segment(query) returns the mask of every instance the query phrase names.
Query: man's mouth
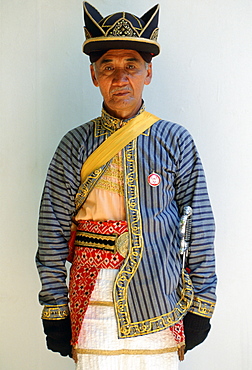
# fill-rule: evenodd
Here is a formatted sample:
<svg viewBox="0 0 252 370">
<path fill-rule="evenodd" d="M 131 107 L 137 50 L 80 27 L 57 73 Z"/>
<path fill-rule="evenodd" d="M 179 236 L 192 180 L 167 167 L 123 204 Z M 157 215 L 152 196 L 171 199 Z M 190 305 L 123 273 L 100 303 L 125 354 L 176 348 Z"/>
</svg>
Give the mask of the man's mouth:
<svg viewBox="0 0 252 370">
<path fill-rule="evenodd" d="M 121 92 L 115 93 L 112 95 L 117 96 L 123 96 L 129 94 L 129 91 L 123 91 Z"/>
<path fill-rule="evenodd" d="M 122 88 L 116 88 L 111 91 L 112 95 L 117 96 L 122 96 L 126 95 L 130 93 L 130 88 L 124 87 Z"/>
</svg>

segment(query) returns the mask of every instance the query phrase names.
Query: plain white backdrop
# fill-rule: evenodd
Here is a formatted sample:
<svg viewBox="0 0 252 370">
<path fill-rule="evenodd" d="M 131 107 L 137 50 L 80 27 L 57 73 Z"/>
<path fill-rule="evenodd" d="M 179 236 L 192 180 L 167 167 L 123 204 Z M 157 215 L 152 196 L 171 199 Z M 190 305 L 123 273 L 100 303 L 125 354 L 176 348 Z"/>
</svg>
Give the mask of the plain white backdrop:
<svg viewBox="0 0 252 370">
<path fill-rule="evenodd" d="M 212 330 L 206 342 L 186 355 L 186 360 L 181 366 L 181 370 L 245 370 L 252 369 L 251 339 L 252 323 L 250 311 L 251 305 L 251 217 L 252 201 L 251 197 L 252 71 L 251 65 L 252 51 L 252 4 L 250 0 L 160 0 L 160 34 L 161 54 L 153 60 L 154 77 L 151 85 L 146 87 L 144 95 L 147 110 L 161 117 L 184 125 L 194 135 L 206 172 L 208 185 L 217 224 L 216 247 L 218 278 L 218 301 L 212 323 Z M 0 159 L 1 189 L 0 193 L 1 225 L 0 245 L 1 251 L 0 317 L 1 323 L 0 366 L 1 370 L 74 370 L 73 362 L 47 350 L 40 320 L 41 310 L 37 298 L 40 285 L 34 261 L 37 245 L 37 223 L 39 203 L 48 164 L 61 137 L 70 129 L 100 114 L 101 100 L 98 89 L 91 85 L 88 59 L 81 51 L 83 39 L 83 19 L 82 4 L 80 0 L 35 0 L 13 1 L 1 0 L 0 10 L 1 38 L 1 104 Z M 92 4 L 104 15 L 121 10 L 127 10 L 140 16 L 157 2 L 153 0 L 93 0 Z"/>
</svg>

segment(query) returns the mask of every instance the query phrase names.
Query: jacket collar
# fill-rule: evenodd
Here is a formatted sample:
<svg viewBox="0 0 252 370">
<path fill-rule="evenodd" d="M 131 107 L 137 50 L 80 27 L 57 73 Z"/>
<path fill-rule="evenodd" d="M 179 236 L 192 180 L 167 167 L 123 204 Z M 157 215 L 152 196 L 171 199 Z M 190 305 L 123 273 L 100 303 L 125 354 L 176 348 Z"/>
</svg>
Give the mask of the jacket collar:
<svg viewBox="0 0 252 370">
<path fill-rule="evenodd" d="M 144 111 L 145 111 L 145 106 L 143 101 L 141 107 L 135 116 L 124 120 L 117 118 L 111 116 L 105 109 L 103 105 L 101 116 L 102 120 L 102 125 L 107 129 L 110 131 L 114 132 L 115 131 L 126 124 L 129 121 Z"/>
</svg>

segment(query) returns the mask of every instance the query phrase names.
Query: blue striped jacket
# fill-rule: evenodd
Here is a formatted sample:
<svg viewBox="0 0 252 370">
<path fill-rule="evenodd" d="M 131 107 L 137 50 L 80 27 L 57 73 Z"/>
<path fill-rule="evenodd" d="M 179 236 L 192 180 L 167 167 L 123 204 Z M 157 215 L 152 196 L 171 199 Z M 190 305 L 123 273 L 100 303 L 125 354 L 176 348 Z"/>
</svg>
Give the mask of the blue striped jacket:
<svg viewBox="0 0 252 370">
<path fill-rule="evenodd" d="M 186 129 L 179 125 L 161 119 L 147 130 L 123 149 L 125 196 L 130 239 L 130 251 L 116 278 L 113 291 L 115 311 L 118 324 L 118 336 L 122 338 L 136 336 L 158 331 L 173 325 L 189 311 L 205 317 L 212 317 L 216 299 L 215 293 L 216 283 L 214 249 L 214 220 L 209 200 L 203 168 L 194 141 Z M 117 125 L 119 120 L 112 118 L 103 111 L 102 116 L 68 132 L 60 143 L 49 167 L 41 203 L 39 222 L 39 245 L 36 260 L 42 286 L 39 296 L 40 303 L 56 310 L 68 304 L 68 291 L 66 283 L 67 274 L 65 264 L 68 253 L 67 242 L 70 236 L 71 219 L 75 209 L 75 199 L 80 183 L 80 171 L 85 160 L 111 133 Z M 186 273 L 181 277 L 181 257 L 179 253 L 179 220 L 185 205 L 190 205 L 193 210 L 191 242 L 188 262 L 191 282 Z M 146 179 L 153 171 L 161 177 L 160 185 L 152 188 Z M 192 280 L 194 296 L 189 292 Z M 183 280 L 187 281 L 186 287 Z"/>
</svg>

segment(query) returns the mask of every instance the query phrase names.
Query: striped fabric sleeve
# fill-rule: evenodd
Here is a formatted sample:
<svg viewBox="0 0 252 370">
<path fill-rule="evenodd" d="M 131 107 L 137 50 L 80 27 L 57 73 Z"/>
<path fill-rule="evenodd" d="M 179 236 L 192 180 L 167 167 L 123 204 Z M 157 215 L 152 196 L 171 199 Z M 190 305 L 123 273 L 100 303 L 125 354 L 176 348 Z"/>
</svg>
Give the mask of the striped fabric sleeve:
<svg viewBox="0 0 252 370">
<path fill-rule="evenodd" d="M 188 266 L 193 284 L 195 295 L 193 304 L 189 311 L 201 316 L 211 318 L 214 308 L 216 299 L 215 292 L 217 279 L 215 272 L 215 262 L 214 245 L 215 225 L 214 218 L 210 203 L 205 176 L 201 161 L 195 145 L 189 133 L 185 129 L 179 146 L 182 154 L 179 156 L 178 171 L 176 181 L 176 198 L 181 214 L 184 206 L 189 205 L 193 208 L 192 223 L 191 242 L 188 262 Z"/>
<path fill-rule="evenodd" d="M 38 250 L 36 256 L 36 262 L 42 286 L 39 296 L 39 303 L 46 306 L 43 313 L 45 317 L 52 308 L 54 312 L 55 319 L 64 318 L 66 311 L 64 307 L 68 302 L 68 290 L 66 282 L 67 273 L 65 265 L 68 254 L 68 242 L 70 235 L 71 220 L 74 210 L 74 200 L 80 181 L 80 172 L 83 160 L 83 153 L 85 149 L 83 146 L 85 136 L 89 135 L 88 130 L 88 126 L 83 125 L 65 135 L 58 147 L 54 155 L 49 167 L 43 192 L 40 208 L 38 231 Z M 62 310 L 65 312 L 62 317 Z"/>
</svg>

